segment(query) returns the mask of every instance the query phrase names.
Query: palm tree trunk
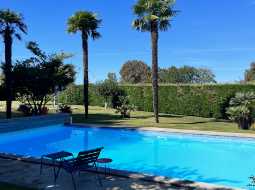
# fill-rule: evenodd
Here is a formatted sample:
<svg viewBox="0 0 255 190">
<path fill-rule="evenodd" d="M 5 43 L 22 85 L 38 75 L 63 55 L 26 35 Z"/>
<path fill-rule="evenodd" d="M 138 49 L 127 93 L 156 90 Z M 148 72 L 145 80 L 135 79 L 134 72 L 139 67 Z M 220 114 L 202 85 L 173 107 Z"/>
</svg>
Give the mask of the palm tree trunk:
<svg viewBox="0 0 255 190">
<path fill-rule="evenodd" d="M 159 108 L 158 101 L 159 103 L 158 96 L 158 26 L 157 21 L 155 21 L 151 23 L 151 34 L 152 52 L 152 81 L 153 99 L 153 106 L 155 118 L 156 123 L 159 123 Z"/>
<path fill-rule="evenodd" d="M 4 34 L 5 53 L 5 61 L 4 72 L 5 76 L 6 100 L 6 118 L 8 118 L 8 119 L 12 117 L 12 79 L 12 41 L 11 32 L 7 29 Z"/>
<path fill-rule="evenodd" d="M 84 32 L 82 32 L 82 40 L 83 56 L 83 62 L 84 76 L 83 80 L 84 84 L 84 100 L 85 116 L 86 120 L 88 117 L 88 103 L 89 105 L 88 96 L 88 92 L 89 88 L 88 90 L 89 85 L 88 74 L 88 37 L 86 33 Z"/>
</svg>

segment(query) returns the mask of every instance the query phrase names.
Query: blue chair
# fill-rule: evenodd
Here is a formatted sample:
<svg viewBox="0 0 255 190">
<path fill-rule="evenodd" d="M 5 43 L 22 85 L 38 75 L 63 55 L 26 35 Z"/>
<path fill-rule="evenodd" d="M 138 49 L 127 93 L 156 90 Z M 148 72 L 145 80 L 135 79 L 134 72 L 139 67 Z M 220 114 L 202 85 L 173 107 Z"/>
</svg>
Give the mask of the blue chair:
<svg viewBox="0 0 255 190">
<path fill-rule="evenodd" d="M 96 162 L 103 148 L 103 147 L 95 149 L 79 152 L 78 156 L 76 158 L 65 160 L 61 163 L 61 168 L 65 170 L 67 173 L 71 174 L 72 180 L 73 185 L 75 190 L 77 189 L 76 187 L 76 183 L 74 178 L 74 174 L 78 172 L 80 176 L 80 172 L 85 171 L 86 171 L 89 169 L 95 169 L 96 171 L 96 177 L 101 187 L 102 185 L 102 183 L 100 178 L 98 175 L 97 170 L 98 170 Z M 57 175 L 56 180 L 58 177 Z"/>
</svg>

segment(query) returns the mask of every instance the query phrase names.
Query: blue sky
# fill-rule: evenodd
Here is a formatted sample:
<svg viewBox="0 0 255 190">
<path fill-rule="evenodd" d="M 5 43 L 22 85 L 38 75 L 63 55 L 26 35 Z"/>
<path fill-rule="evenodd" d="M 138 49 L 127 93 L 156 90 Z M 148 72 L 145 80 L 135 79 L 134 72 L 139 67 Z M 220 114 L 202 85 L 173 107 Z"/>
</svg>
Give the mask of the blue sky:
<svg viewBox="0 0 255 190">
<path fill-rule="evenodd" d="M 8 8 L 22 13 L 28 26 L 28 35 L 24 37 L 22 42 L 15 41 L 13 57 L 15 59 L 28 57 L 30 55 L 25 48 L 25 42 L 32 40 L 37 41 L 42 49 L 49 53 L 62 51 L 73 53 L 75 56 L 68 61 L 75 65 L 78 73 L 76 82 L 81 84 L 82 74 L 82 56 L 80 35 L 69 35 L 66 31 L 66 21 L 76 10 L 84 10 L 95 11 L 104 20 L 100 30 L 102 38 L 96 41 L 90 41 L 90 60 L 89 64 L 90 80 L 92 82 L 104 79 L 108 72 L 114 72 L 118 74 L 122 64 L 127 60 L 138 59 L 143 60 L 150 65 L 150 38 L 149 33 L 141 33 L 132 29 L 131 22 L 135 18 L 132 12 L 132 6 L 137 0 L 45 0 L 41 1 L 29 0 L 24 1 L 16 0 L 0 0 L 0 8 Z M 176 9 L 181 11 L 177 17 L 172 20 L 172 28 L 166 32 L 160 33 L 159 50 L 159 63 L 160 67 L 164 67 L 190 65 L 198 67 L 205 67 L 211 69 L 216 75 L 217 82 L 231 82 L 241 80 L 243 77 L 244 70 L 248 68 L 251 62 L 255 60 L 255 0 L 176 0 Z M 1 43 L 0 50 L 0 56 L 3 60 L 3 47 Z"/>
</svg>

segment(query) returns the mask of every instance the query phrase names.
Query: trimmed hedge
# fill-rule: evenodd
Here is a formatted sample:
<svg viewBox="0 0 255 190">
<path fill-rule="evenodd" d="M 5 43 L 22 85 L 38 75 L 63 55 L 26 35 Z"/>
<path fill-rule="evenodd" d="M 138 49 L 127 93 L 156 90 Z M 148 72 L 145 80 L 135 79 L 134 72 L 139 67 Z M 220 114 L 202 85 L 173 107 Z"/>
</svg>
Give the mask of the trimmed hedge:
<svg viewBox="0 0 255 190">
<path fill-rule="evenodd" d="M 58 99 L 60 103 L 71 105 L 83 105 L 83 98 L 84 100 L 83 91 L 83 85 L 70 85 L 67 89 L 59 94 Z M 95 106 L 104 106 L 104 98 L 97 95 L 95 90 L 95 86 L 94 85 L 90 85 L 89 88 L 89 101 L 90 105 Z"/>
<path fill-rule="evenodd" d="M 255 85 L 249 84 L 246 85 L 242 84 L 226 84 L 204 85 L 170 85 L 160 85 L 159 90 L 159 108 L 161 113 L 165 113 L 181 115 L 199 116 L 204 117 L 223 118 L 227 118 L 225 111 L 228 106 L 229 100 L 234 96 L 236 92 L 240 92 L 255 91 Z M 126 92 L 130 99 L 130 102 L 136 106 L 138 110 L 145 111 L 153 111 L 152 96 L 152 89 L 150 85 L 125 85 L 121 86 Z M 82 86 L 72 86 L 62 93 L 61 93 L 59 101 L 68 104 L 82 104 Z M 99 106 L 104 106 L 104 99 L 95 93 L 95 88 L 92 84 L 90 87 L 90 105 Z"/>
</svg>

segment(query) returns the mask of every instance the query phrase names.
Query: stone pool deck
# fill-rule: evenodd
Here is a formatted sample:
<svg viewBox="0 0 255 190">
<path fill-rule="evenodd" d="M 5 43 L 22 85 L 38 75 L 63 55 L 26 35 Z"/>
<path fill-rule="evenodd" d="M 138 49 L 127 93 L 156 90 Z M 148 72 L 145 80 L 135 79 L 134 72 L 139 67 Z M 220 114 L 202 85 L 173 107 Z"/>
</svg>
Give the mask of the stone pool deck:
<svg viewBox="0 0 255 190">
<path fill-rule="evenodd" d="M 0 182 L 4 182 L 31 188 L 48 190 L 73 190 L 72 182 L 70 175 L 63 171 L 62 171 L 58 180 L 56 186 L 54 185 L 52 168 L 48 167 L 45 168 L 42 175 L 39 174 L 40 169 L 40 165 L 33 163 L 25 162 L 18 160 L 0 158 Z M 187 185 L 190 185 L 186 187 L 178 186 L 178 184 L 174 185 L 167 180 L 159 182 L 155 182 L 158 180 L 143 180 L 142 178 L 135 175 L 130 175 L 129 177 L 111 176 L 104 178 L 104 175 L 99 175 L 102 179 L 103 186 L 101 188 L 98 184 L 95 178 L 96 174 L 92 172 L 84 172 L 79 176 L 75 176 L 77 184 L 77 190 L 85 189 L 88 190 L 147 190 L 158 190 L 162 189 L 169 190 L 174 190 L 178 189 L 183 190 L 190 190 L 194 189 L 201 190 L 226 190 L 230 188 L 218 187 L 200 183 L 193 183 Z"/>
</svg>

